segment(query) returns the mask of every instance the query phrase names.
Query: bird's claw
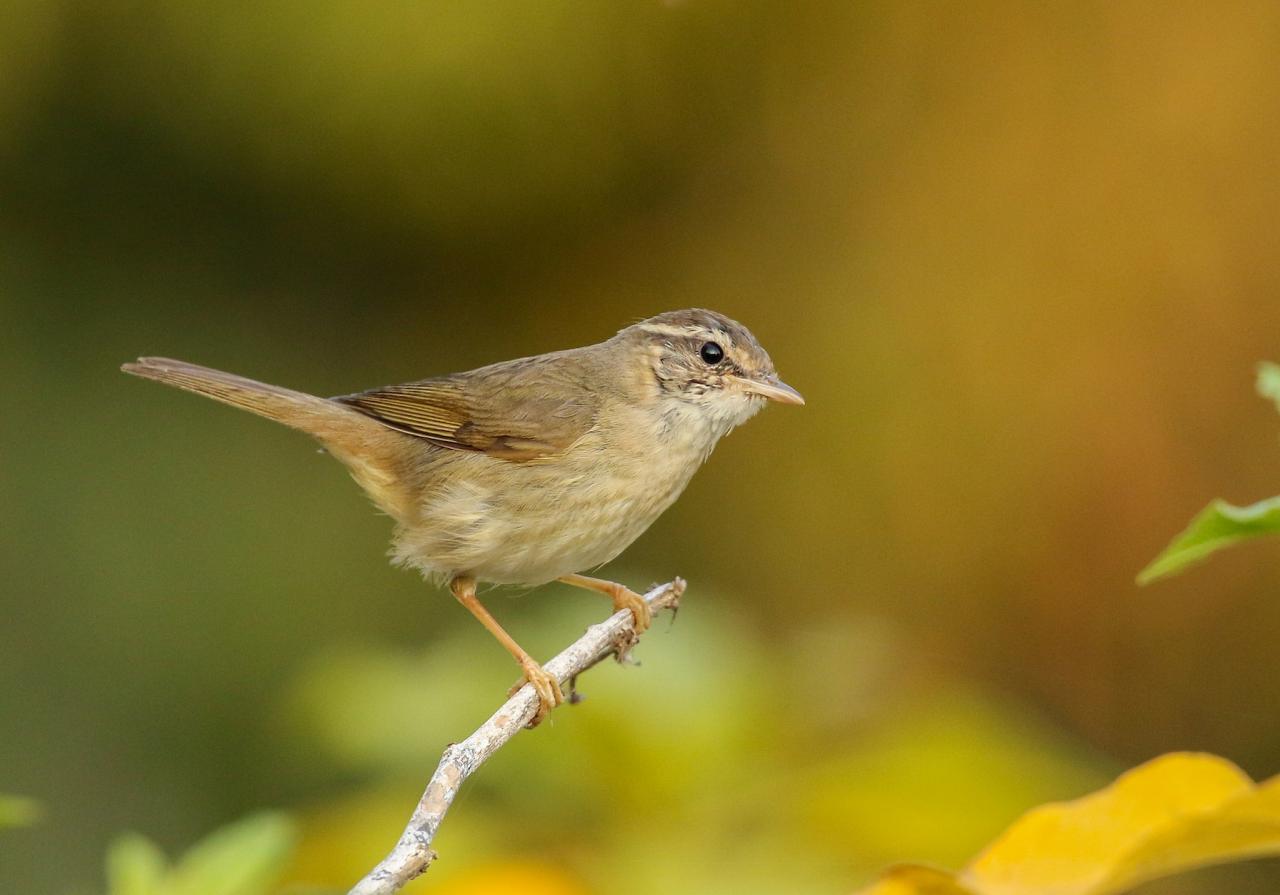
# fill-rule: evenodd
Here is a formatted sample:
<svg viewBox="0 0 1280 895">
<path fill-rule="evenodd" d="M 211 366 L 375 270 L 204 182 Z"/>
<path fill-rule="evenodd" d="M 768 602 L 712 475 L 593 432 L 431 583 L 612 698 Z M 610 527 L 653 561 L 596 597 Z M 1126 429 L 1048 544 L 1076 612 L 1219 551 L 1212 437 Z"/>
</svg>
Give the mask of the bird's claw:
<svg viewBox="0 0 1280 895">
<path fill-rule="evenodd" d="M 526 683 L 532 685 L 539 699 L 538 710 L 527 726 L 533 728 L 539 725 L 553 708 L 565 702 L 565 697 L 559 681 L 536 662 L 531 660 L 521 663 L 525 678 L 511 688 L 508 695 L 513 695 Z"/>
<path fill-rule="evenodd" d="M 639 594 L 623 586 L 619 585 L 613 593 L 613 604 L 615 611 L 626 609 L 630 611 L 632 615 L 636 635 L 640 635 L 650 627 L 652 619 L 652 611 L 647 601 Z"/>
</svg>

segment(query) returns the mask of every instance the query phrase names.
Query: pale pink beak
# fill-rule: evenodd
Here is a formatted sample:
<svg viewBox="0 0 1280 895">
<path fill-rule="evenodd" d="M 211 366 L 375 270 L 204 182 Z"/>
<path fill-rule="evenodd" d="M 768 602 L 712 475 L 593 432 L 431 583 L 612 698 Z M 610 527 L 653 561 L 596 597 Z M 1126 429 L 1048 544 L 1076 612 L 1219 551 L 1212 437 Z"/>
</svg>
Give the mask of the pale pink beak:
<svg viewBox="0 0 1280 895">
<path fill-rule="evenodd" d="M 747 393 L 761 396 L 773 401 L 786 404 L 804 405 L 805 401 L 802 395 L 796 390 L 782 381 L 775 375 L 770 375 L 758 378 L 750 378 L 734 376 L 730 378 Z"/>
</svg>

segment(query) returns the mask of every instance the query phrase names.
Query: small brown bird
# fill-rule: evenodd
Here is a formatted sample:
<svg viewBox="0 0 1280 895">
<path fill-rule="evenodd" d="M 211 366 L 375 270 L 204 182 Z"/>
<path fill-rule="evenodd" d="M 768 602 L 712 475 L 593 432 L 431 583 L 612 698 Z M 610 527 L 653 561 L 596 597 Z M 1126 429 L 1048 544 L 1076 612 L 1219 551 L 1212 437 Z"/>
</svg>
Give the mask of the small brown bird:
<svg viewBox="0 0 1280 895">
<path fill-rule="evenodd" d="M 476 583 L 538 585 L 554 580 L 603 593 L 633 613 L 637 634 L 649 626 L 649 609 L 641 596 L 620 584 L 578 574 L 609 562 L 631 544 L 678 496 L 721 437 L 756 413 L 767 400 L 803 405 L 802 395 L 778 379 L 770 357 L 744 326 L 710 310 L 692 309 L 665 313 L 627 327 L 599 344 L 499 363 L 469 371 L 332 398 L 322 398 L 176 360 L 143 357 L 122 370 L 213 398 L 308 433 L 348 467 L 375 504 L 395 520 L 393 559 L 449 585 L 453 594 L 513 655 L 542 700 L 535 724 L 564 699 L 560 685 L 503 629 L 476 598 Z"/>
</svg>

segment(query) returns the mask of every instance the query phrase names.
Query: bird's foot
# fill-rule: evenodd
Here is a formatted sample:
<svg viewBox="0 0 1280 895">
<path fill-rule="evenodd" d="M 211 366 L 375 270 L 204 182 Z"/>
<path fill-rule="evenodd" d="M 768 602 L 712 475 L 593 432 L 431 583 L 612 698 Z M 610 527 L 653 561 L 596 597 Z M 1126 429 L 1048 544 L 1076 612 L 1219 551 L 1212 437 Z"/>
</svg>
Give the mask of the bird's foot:
<svg viewBox="0 0 1280 895">
<path fill-rule="evenodd" d="M 626 609 L 632 613 L 635 634 L 640 635 L 650 626 L 652 613 L 649 605 L 641 595 L 618 583 L 576 574 L 560 576 L 559 580 L 570 585 L 604 594 L 611 599 L 615 611 Z"/>
<path fill-rule="evenodd" d="M 511 688 L 508 695 L 513 695 L 526 683 L 531 684 L 539 698 L 538 710 L 527 726 L 531 728 L 538 726 L 551 710 L 566 701 L 559 681 L 534 660 L 528 659 L 520 662 L 525 678 Z"/>
<path fill-rule="evenodd" d="M 630 611 L 633 617 L 634 627 L 636 635 L 640 635 L 650 627 L 652 619 L 652 613 L 649 605 L 643 596 L 621 585 L 615 585 L 615 589 L 610 593 L 615 611 L 626 609 Z"/>
</svg>

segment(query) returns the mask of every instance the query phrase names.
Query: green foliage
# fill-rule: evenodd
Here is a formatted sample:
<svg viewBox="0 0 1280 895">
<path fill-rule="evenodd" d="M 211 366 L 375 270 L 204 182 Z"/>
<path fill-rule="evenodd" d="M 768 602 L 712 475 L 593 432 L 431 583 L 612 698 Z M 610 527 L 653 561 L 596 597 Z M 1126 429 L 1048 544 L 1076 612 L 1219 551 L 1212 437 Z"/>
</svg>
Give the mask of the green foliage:
<svg viewBox="0 0 1280 895">
<path fill-rule="evenodd" d="M 107 856 L 108 895 L 158 895 L 169 888 L 166 881 L 167 869 L 167 859 L 153 842 L 140 834 L 128 833 L 117 839 L 110 849 Z"/>
<path fill-rule="evenodd" d="M 881 716 L 878 710 L 910 660 L 889 628 L 834 613 L 785 648 L 793 660 L 769 665 L 768 644 L 733 613 L 731 595 L 698 586 L 677 619 L 660 618 L 636 650 L 638 669 L 604 663 L 578 681 L 587 699 L 502 750 L 468 783 L 435 842 L 444 860 L 432 868 L 425 889 L 448 895 L 513 892 L 565 895 L 688 892 L 710 895 L 848 891 L 849 882 L 905 855 L 929 861 L 962 861 L 1027 805 L 1102 785 L 1112 774 L 1050 727 L 1028 721 L 1021 709 L 963 687 L 928 688 Z M 478 637 L 463 628 L 454 638 L 411 653 L 379 648 L 331 654 L 301 674 L 280 715 L 295 726 L 300 747 L 325 755 L 344 773 L 385 781 L 343 803 L 314 805 L 299 818 L 304 835 L 289 883 L 335 889 L 349 885 L 393 842 L 442 747 L 479 724 L 512 680 L 509 667 L 476 662 Z M 593 604 L 568 591 L 559 594 L 557 614 L 521 629 L 536 655 L 550 655 Z M 450 677 L 449 665 L 466 668 L 466 678 Z"/>
<path fill-rule="evenodd" d="M 962 861 L 1025 808 L 1060 795 L 1104 785 L 1110 771 L 1093 767 L 1079 747 L 1056 738 L 1052 727 L 1019 714 L 1015 706 L 965 688 L 954 687 L 903 704 L 888 723 L 861 733 L 856 742 L 829 754 L 807 771 L 798 793 L 811 829 L 822 830 L 835 841 L 843 835 L 873 862 L 890 863 L 908 856 L 931 863 L 952 864 Z"/>
<path fill-rule="evenodd" d="M 1138 583 L 1144 585 L 1160 578 L 1172 575 L 1224 548 L 1245 540 L 1280 533 L 1280 496 L 1243 507 L 1236 506 L 1222 500 L 1215 500 L 1192 520 L 1191 524 L 1160 553 L 1137 577 Z M 1259 395 L 1273 401 L 1280 410 L 1280 365 L 1262 362 L 1259 366 L 1256 388 Z"/>
<path fill-rule="evenodd" d="M 23 797 L 0 794 L 0 829 L 28 826 L 38 821 L 42 815 L 40 804 L 31 799 Z"/>
<path fill-rule="evenodd" d="M 212 833 L 171 865 L 156 844 L 145 837 L 134 833 L 124 835 L 111 846 L 107 858 L 108 895 L 268 895 L 282 873 L 294 850 L 296 836 L 293 823 L 281 815 L 267 813 L 246 818 Z"/>
<path fill-rule="evenodd" d="M 1244 507 L 1235 506 L 1222 500 L 1215 500 L 1192 520 L 1188 528 L 1171 543 L 1138 577 L 1138 583 L 1144 584 L 1176 573 L 1219 550 L 1242 541 L 1280 532 L 1280 496 Z"/>
<path fill-rule="evenodd" d="M 1280 411 L 1280 365 L 1268 362 L 1262 362 L 1259 366 L 1256 388 L 1259 395 L 1274 402 Z"/>
</svg>

